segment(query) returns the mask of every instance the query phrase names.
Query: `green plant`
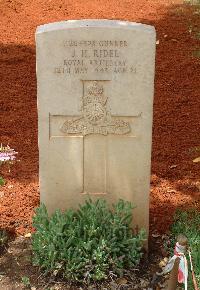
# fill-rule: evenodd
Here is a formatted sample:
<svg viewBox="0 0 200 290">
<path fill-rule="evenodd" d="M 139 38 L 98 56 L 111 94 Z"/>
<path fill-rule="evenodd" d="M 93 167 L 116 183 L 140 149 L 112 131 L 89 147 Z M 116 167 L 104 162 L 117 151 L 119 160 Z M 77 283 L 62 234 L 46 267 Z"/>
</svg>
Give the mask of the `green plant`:
<svg viewBox="0 0 200 290">
<path fill-rule="evenodd" d="M 3 186 L 5 183 L 5 181 L 1 175 L 0 177 L 0 186 Z"/>
<path fill-rule="evenodd" d="M 110 210 L 105 200 L 100 199 L 95 202 L 87 200 L 84 205 L 81 205 L 77 211 L 70 209 L 63 213 L 59 209 L 49 218 L 46 207 L 42 205 L 36 210 L 36 214 L 33 219 L 33 224 L 36 230 L 33 236 L 33 244 L 34 264 L 39 266 L 46 271 L 55 275 L 59 275 L 71 281 L 83 281 L 88 283 L 92 280 L 101 280 L 107 278 L 109 271 L 122 275 L 125 268 L 130 268 L 138 264 L 142 255 L 141 250 L 145 235 L 142 229 L 138 234 L 134 235 L 131 227 L 133 207 L 131 203 L 121 200 Z"/>
<path fill-rule="evenodd" d="M 25 276 L 23 276 L 21 280 L 23 281 L 21 282 L 25 285 L 23 286 L 29 287 L 31 285 L 29 277 Z"/>
<path fill-rule="evenodd" d="M 200 288 L 200 213 L 196 210 L 192 210 L 182 211 L 178 210 L 175 215 L 174 220 L 174 222 L 172 226 L 172 231 L 174 242 L 175 244 L 175 238 L 178 234 L 182 233 L 187 236 L 192 252 L 192 256 L 194 267 L 195 274 L 197 279 L 197 282 Z M 190 274 L 189 281 L 189 289 L 193 290 L 191 275 Z"/>
</svg>

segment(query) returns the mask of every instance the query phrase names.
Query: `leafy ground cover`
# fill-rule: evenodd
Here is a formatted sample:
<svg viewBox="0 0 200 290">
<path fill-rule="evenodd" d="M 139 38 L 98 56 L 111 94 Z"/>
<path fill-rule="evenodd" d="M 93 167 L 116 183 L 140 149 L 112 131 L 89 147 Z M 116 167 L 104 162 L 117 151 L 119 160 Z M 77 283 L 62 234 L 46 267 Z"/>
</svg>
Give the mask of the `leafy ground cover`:
<svg viewBox="0 0 200 290">
<path fill-rule="evenodd" d="M 21 236 L 13 240 L 9 238 L 9 242 L 7 245 L 7 239 L 4 231 L 0 236 L 1 245 L 0 249 L 2 249 L 2 244 L 5 244 L 4 254 L 0 258 L 1 269 L 0 276 L 0 289 L 17 289 L 23 289 L 40 290 L 44 289 L 59 290 L 69 289 L 74 290 L 89 290 L 123 290 L 140 289 L 157 290 L 166 289 L 168 276 L 160 277 L 156 282 L 155 277 L 155 272 L 160 271 L 158 266 L 165 260 L 167 256 L 172 255 L 177 235 L 183 233 L 188 237 L 189 243 L 192 253 L 193 262 L 197 283 L 200 283 L 199 268 L 199 250 L 200 228 L 199 230 L 200 213 L 194 210 L 182 211 L 178 211 L 175 216 L 170 235 L 159 235 L 154 234 L 150 238 L 150 251 L 149 256 L 145 255 L 141 261 L 140 265 L 136 265 L 131 269 L 125 269 L 121 277 L 117 276 L 111 271 L 105 281 L 101 282 L 90 280 L 89 286 L 85 279 L 85 283 L 71 283 L 60 275 L 63 270 L 58 264 L 58 269 L 55 269 L 55 257 L 59 248 L 58 242 L 61 236 L 61 230 L 63 223 L 67 217 L 58 212 L 49 220 L 45 208 L 41 207 L 38 211 L 38 215 L 35 219 L 35 223 L 39 230 L 37 236 L 32 238 L 31 235 Z M 33 259 L 40 260 L 46 265 L 41 272 L 40 267 L 33 266 Z M 192 279 L 190 269 L 189 257 L 187 256 L 189 268 L 189 285 L 188 290 L 193 290 Z M 76 259 L 76 255 L 73 255 L 73 259 L 78 263 L 71 263 L 70 266 L 76 267 L 81 261 L 82 255 Z M 87 221 L 88 226 L 87 235 L 92 229 L 92 223 Z M 86 250 L 90 254 L 96 254 L 94 250 L 99 248 L 95 246 L 94 249 Z M 50 265 L 50 270 L 49 274 L 45 273 L 45 267 Z M 75 247 L 79 244 L 79 240 L 77 239 L 71 246 Z M 55 247 L 52 252 L 47 250 L 52 246 L 52 241 Z M 68 243 L 70 237 L 67 234 L 67 240 L 63 235 L 65 243 Z M 179 285 L 176 289 L 183 290 L 183 286 Z M 87 236 L 90 240 L 94 240 L 94 236 Z M 86 252 L 83 242 L 80 246 Z M 63 246 L 58 253 L 62 255 Z M 34 257 L 32 252 L 35 249 L 36 256 Z M 65 244 L 66 249 L 65 253 L 67 256 L 68 250 Z M 42 243 L 37 241 L 42 237 Z M 120 213 L 120 220 L 124 218 Z M 78 275 L 83 274 L 82 269 Z M 55 226 L 59 229 L 55 231 Z M 121 240 L 119 235 L 118 240 Z M 75 276 L 77 272 L 74 272 Z"/>
<path fill-rule="evenodd" d="M 151 249 L 151 253 L 147 258 L 146 254 L 139 265 L 130 270 L 125 270 L 123 275 L 121 278 L 111 274 L 104 282 L 92 282 L 88 285 L 84 283 L 79 284 L 79 283 L 72 284 L 56 275 L 44 275 L 44 271 L 40 271 L 39 267 L 33 266 L 32 245 L 32 240 L 30 236 L 26 237 L 20 236 L 13 240 L 11 238 L 7 244 L 3 254 L 1 252 L 0 261 L 0 290 L 20 290 L 24 289 L 38 290 L 42 290 L 46 289 L 50 290 L 63 290 L 67 289 L 74 290 L 122 290 L 139 289 L 137 290 L 145 289 L 149 286 L 161 255 L 157 241 L 153 241 L 153 246 Z"/>
<path fill-rule="evenodd" d="M 34 264 L 40 266 L 40 268 L 56 276 L 63 277 L 72 282 L 84 282 L 89 285 L 91 281 L 99 281 L 104 280 L 117 275 L 123 276 L 125 270 L 131 269 L 138 265 L 142 256 L 142 247 L 146 238 L 145 231 L 141 230 L 134 234 L 131 228 L 132 218 L 132 209 L 134 208 L 131 203 L 120 200 L 115 204 L 111 210 L 105 200 L 100 199 L 95 202 L 89 199 L 82 205 L 80 205 L 77 211 L 70 209 L 63 213 L 59 209 L 49 218 L 45 205 L 41 205 L 37 210 L 33 221 L 33 225 L 36 231 L 33 235 L 33 242 Z"/>
</svg>

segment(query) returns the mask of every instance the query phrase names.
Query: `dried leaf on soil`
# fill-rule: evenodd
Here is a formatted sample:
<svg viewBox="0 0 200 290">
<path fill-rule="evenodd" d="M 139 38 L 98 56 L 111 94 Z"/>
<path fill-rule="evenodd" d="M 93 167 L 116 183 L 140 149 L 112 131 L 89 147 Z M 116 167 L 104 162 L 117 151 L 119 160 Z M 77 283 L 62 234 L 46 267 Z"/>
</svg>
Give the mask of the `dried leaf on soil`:
<svg viewBox="0 0 200 290">
<path fill-rule="evenodd" d="M 200 162 L 200 157 L 198 157 L 194 159 L 193 162 L 196 163 Z"/>
</svg>

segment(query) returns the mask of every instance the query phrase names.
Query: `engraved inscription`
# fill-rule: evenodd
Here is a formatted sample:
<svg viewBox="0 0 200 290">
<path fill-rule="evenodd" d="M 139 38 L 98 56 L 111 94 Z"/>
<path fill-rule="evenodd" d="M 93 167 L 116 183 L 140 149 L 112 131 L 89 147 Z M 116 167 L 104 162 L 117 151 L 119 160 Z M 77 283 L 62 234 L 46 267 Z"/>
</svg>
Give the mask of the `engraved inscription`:
<svg viewBox="0 0 200 290">
<path fill-rule="evenodd" d="M 108 48 L 115 47 L 124 47 L 128 46 L 128 45 L 127 41 L 117 40 L 112 40 L 114 41 L 108 40 L 103 40 L 99 41 L 95 40 L 85 40 L 81 41 L 71 40 L 68 40 L 64 41 L 64 46 L 67 47 L 76 47 L 80 46 L 87 47 L 110 47 Z"/>
<path fill-rule="evenodd" d="M 69 77 L 75 75 L 84 75 L 90 72 L 97 73 L 101 75 L 104 73 L 123 74 L 136 74 L 136 63 L 130 63 L 126 56 L 129 45 L 128 41 L 124 40 L 104 40 L 100 41 L 96 40 L 66 40 L 61 44 L 66 49 L 64 58 L 57 67 L 53 67 L 53 72 L 57 75 L 66 75 Z"/>
<path fill-rule="evenodd" d="M 126 134 L 131 131 L 130 124 L 125 121 L 112 116 L 107 106 L 107 102 L 108 98 L 104 92 L 104 88 L 100 81 L 87 81 L 88 85 L 83 80 L 83 89 L 82 106 L 81 110 L 82 114 L 80 117 L 73 119 L 65 121 L 61 128 L 61 132 L 68 134 L 80 134 L 84 135 L 95 134 L 100 134 L 104 135 L 113 134 Z"/>
</svg>

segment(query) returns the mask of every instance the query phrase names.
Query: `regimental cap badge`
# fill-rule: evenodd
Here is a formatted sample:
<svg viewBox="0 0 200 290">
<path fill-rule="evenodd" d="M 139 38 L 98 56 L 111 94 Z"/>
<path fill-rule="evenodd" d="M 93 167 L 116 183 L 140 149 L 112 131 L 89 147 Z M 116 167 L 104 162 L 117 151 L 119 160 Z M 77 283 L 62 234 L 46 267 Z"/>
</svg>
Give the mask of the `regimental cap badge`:
<svg viewBox="0 0 200 290">
<path fill-rule="evenodd" d="M 103 105 L 105 105 L 107 100 L 107 98 L 104 94 L 104 89 L 102 85 L 97 82 L 99 81 L 93 81 L 92 84 L 91 84 L 86 87 L 86 91 L 85 95 L 83 99 L 84 106 L 90 103 L 99 103 Z"/>
</svg>

